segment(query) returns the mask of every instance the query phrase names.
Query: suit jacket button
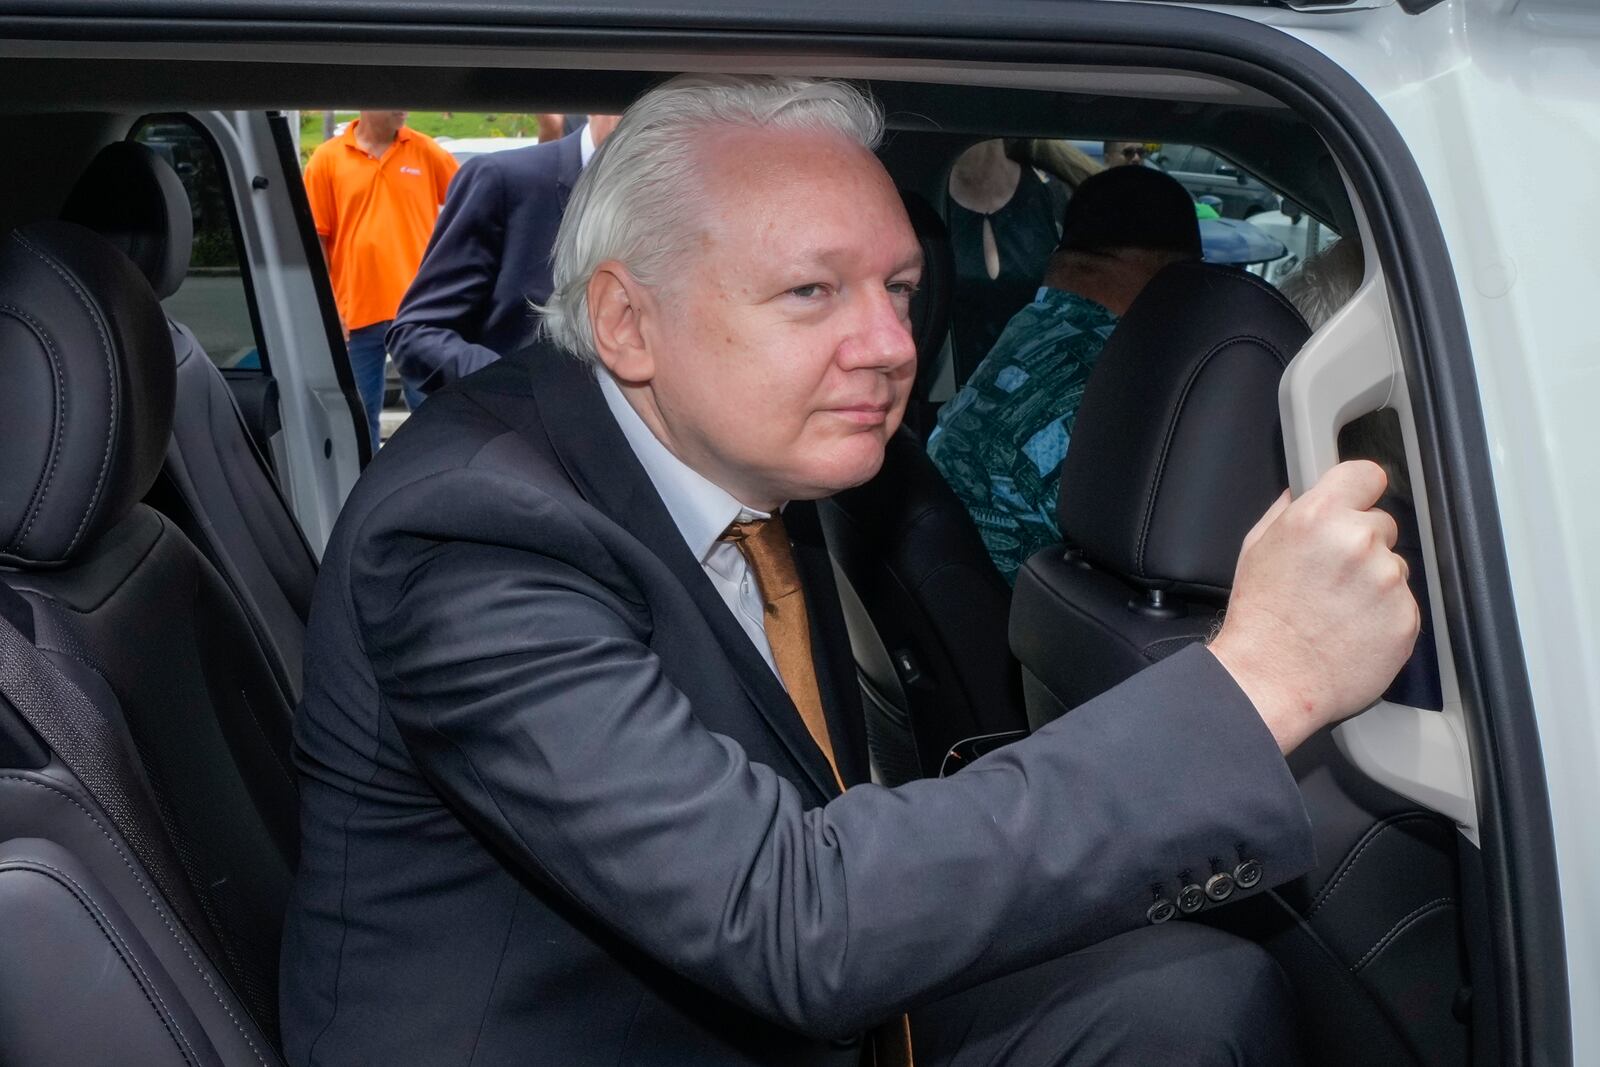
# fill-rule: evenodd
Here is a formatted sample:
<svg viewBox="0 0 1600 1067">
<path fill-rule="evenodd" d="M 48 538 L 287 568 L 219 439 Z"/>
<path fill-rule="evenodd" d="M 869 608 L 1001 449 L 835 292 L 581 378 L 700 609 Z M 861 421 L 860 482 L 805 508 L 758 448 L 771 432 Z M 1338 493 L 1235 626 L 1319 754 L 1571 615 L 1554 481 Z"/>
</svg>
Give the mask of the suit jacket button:
<svg viewBox="0 0 1600 1067">
<path fill-rule="evenodd" d="M 1155 901 L 1148 909 L 1146 914 L 1149 922 L 1155 926 L 1166 922 L 1174 916 L 1176 909 L 1171 901 L 1162 898 Z"/>
<path fill-rule="evenodd" d="M 1224 872 L 1215 874 L 1205 883 L 1205 893 L 1213 901 L 1220 902 L 1225 900 L 1233 893 L 1235 886 L 1235 880 L 1232 875 Z"/>
<path fill-rule="evenodd" d="M 1207 897 L 1205 891 L 1200 885 L 1192 883 L 1183 887 L 1177 898 L 1177 908 L 1185 914 L 1192 914 L 1200 910 L 1207 903 Z"/>
<path fill-rule="evenodd" d="M 1236 866 L 1233 873 L 1233 878 L 1239 888 L 1252 889 L 1261 882 L 1263 875 L 1263 867 L 1259 861 L 1252 859 L 1246 859 Z"/>
</svg>

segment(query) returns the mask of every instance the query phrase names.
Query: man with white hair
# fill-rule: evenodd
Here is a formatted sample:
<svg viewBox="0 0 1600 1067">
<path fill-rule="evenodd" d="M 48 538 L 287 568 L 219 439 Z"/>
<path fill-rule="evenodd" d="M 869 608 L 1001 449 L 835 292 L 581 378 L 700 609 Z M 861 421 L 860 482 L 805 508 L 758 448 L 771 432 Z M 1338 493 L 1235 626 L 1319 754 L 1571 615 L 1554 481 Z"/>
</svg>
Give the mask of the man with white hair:
<svg viewBox="0 0 1600 1067">
<path fill-rule="evenodd" d="M 1417 625 L 1388 518 L 1368 510 L 1383 488 L 1377 467 L 1345 464 L 1296 501 L 1279 500 L 1244 546 L 1227 625 L 1209 648 L 1191 647 L 953 778 L 887 789 L 871 784 L 854 672 L 812 500 L 870 478 L 900 420 L 915 369 L 907 306 L 920 276 L 919 249 L 893 185 L 873 154 L 882 121 L 868 100 L 841 82 L 697 76 L 670 81 L 635 103 L 577 184 L 561 230 L 547 320 L 559 346 L 518 353 L 443 391 L 398 433 L 357 484 L 323 558 L 296 737 L 303 798 L 302 862 L 284 942 L 282 1031 L 290 1063 L 809 1064 L 1293 1063 L 1295 1056 L 1283 978 L 1259 947 L 1175 916 L 1174 898 L 1197 878 L 1218 898 L 1249 896 L 1311 865 L 1311 831 L 1283 755 L 1318 728 L 1366 706 L 1404 660 Z"/>
</svg>

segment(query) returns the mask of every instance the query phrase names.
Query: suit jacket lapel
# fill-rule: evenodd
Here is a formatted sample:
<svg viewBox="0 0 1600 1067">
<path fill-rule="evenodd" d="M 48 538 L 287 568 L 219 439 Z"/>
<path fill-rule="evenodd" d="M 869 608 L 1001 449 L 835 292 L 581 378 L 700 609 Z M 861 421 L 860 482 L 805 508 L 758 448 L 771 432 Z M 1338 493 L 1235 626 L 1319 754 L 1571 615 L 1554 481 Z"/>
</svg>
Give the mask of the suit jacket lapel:
<svg viewBox="0 0 1600 1067">
<path fill-rule="evenodd" d="M 512 357 L 524 363 L 534 380 L 532 390 L 553 451 L 583 496 L 657 554 L 691 596 L 755 707 L 824 799 L 840 792 L 824 757 L 787 694 L 689 550 L 670 515 L 607 408 L 591 369 L 566 353 L 539 344 Z M 826 704 L 835 685 L 826 685 L 818 673 Z M 827 707 L 830 729 L 834 729 L 835 712 Z"/>
</svg>

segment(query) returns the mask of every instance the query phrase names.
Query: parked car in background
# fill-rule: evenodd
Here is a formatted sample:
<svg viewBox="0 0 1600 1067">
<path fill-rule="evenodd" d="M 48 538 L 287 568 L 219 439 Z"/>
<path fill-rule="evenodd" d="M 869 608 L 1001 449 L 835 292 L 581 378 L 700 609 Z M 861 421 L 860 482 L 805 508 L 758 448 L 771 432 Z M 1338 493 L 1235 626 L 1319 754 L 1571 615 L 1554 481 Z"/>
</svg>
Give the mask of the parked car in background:
<svg viewBox="0 0 1600 1067">
<path fill-rule="evenodd" d="M 538 137 L 487 137 L 455 138 L 442 136 L 435 139 L 437 143 L 453 156 L 459 162 L 464 162 L 474 156 L 532 146 L 540 143 Z"/>
<path fill-rule="evenodd" d="M 1197 198 L 1207 195 L 1215 196 L 1222 202 L 1221 213 L 1226 218 L 1248 218 L 1259 212 L 1278 209 L 1279 195 L 1246 171 L 1212 150 L 1199 146 L 1169 143 L 1161 146 L 1149 159 L 1149 163 L 1168 172 Z"/>
</svg>

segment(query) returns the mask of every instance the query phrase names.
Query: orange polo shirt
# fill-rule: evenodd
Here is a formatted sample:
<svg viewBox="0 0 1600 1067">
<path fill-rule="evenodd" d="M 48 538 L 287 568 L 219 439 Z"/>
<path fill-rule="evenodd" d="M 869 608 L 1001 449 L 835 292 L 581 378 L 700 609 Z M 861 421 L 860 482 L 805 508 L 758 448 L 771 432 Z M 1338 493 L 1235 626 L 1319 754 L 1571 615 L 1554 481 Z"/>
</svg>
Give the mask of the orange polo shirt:
<svg viewBox="0 0 1600 1067">
<path fill-rule="evenodd" d="M 335 298 L 347 329 L 354 330 L 393 318 L 404 294 L 418 270 L 449 183 L 459 165 L 452 156 L 428 137 L 404 126 L 380 158 L 373 158 L 355 141 L 356 122 L 351 122 L 345 133 L 317 147 L 305 168 L 304 180 L 316 231 L 330 241 L 329 270 Z"/>
</svg>

